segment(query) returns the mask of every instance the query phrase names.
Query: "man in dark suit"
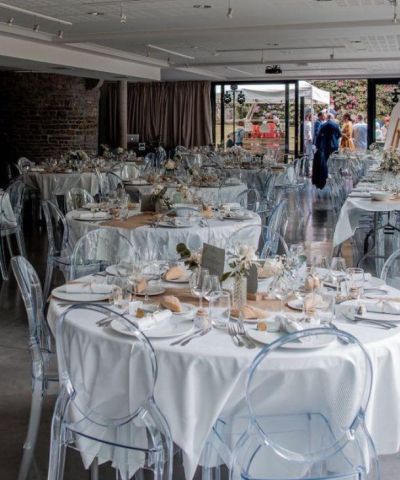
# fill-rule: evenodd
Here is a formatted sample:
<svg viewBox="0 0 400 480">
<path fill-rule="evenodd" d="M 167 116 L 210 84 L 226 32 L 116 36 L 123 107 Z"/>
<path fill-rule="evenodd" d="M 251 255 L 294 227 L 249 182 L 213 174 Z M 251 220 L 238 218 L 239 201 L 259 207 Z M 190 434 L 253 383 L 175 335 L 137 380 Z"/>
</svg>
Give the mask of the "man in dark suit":
<svg viewBox="0 0 400 480">
<path fill-rule="evenodd" d="M 341 136 L 341 132 L 339 126 L 335 120 L 335 117 L 333 113 L 328 113 L 326 122 L 320 128 L 316 141 L 316 153 L 314 157 L 312 178 L 312 182 L 317 188 L 322 189 L 324 188 L 328 177 L 328 170 L 327 163 L 331 154 L 339 149 L 339 140 Z"/>
<path fill-rule="evenodd" d="M 326 118 L 325 111 L 323 110 L 318 113 L 316 121 L 314 123 L 313 142 L 315 146 L 316 144 L 316 140 L 318 136 L 321 127 L 325 122 Z"/>
</svg>

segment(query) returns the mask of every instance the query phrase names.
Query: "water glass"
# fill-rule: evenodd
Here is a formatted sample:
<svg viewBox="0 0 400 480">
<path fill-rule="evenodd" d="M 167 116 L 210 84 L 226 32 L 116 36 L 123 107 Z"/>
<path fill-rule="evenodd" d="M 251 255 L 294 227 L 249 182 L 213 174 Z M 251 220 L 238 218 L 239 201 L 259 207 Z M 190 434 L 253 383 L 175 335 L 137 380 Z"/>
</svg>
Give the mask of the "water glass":
<svg viewBox="0 0 400 480">
<path fill-rule="evenodd" d="M 317 297 L 316 308 L 316 312 L 321 324 L 324 325 L 330 325 L 334 319 L 335 306 L 336 302 L 336 293 L 326 289 L 320 289 L 316 295 Z"/>
<path fill-rule="evenodd" d="M 347 288 L 347 295 L 352 299 L 360 299 L 364 292 L 364 283 L 365 281 L 364 270 L 360 268 L 346 268 L 347 280 L 346 284 Z"/>
<path fill-rule="evenodd" d="M 220 291 L 218 292 L 212 292 L 209 296 L 209 317 L 211 321 L 212 325 L 218 328 L 226 328 L 228 322 L 230 317 L 231 305 L 231 301 L 230 292 Z"/>
</svg>

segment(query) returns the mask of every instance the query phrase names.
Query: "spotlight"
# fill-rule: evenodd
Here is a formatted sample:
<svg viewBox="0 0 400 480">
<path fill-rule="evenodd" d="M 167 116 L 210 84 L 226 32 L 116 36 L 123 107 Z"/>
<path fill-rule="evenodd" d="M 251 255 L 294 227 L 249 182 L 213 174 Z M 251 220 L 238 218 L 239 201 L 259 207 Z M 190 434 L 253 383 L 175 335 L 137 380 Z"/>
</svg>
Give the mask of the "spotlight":
<svg viewBox="0 0 400 480">
<path fill-rule="evenodd" d="M 59 30 L 57 36 L 60 40 L 61 39 L 63 38 L 63 34 L 64 34 L 63 30 Z"/>
<path fill-rule="evenodd" d="M 122 24 L 126 24 L 127 22 L 127 15 L 122 13 L 121 12 L 120 21 Z"/>
<path fill-rule="evenodd" d="M 7 22 L 7 25 L 12 26 L 14 22 L 14 17 L 10 17 Z"/>
<path fill-rule="evenodd" d="M 35 32 L 39 32 L 40 26 L 38 23 L 36 23 L 33 28 L 34 33 Z"/>
<path fill-rule="evenodd" d="M 233 17 L 233 9 L 230 7 L 229 6 L 226 16 L 228 17 L 226 18 L 232 19 Z"/>
</svg>

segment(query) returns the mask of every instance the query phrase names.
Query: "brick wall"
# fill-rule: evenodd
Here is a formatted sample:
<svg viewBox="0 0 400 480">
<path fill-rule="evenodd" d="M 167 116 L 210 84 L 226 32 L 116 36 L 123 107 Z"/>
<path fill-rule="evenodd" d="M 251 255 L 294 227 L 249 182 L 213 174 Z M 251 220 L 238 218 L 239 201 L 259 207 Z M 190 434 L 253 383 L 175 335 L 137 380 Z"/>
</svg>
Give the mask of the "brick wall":
<svg viewBox="0 0 400 480">
<path fill-rule="evenodd" d="M 90 153 L 97 153 L 98 143 L 99 90 L 86 90 L 85 80 L 81 78 L 52 74 L 30 73 L 0 72 L 0 139 L 1 147 L 0 156 L 8 162 L 14 161 L 21 156 L 25 156 L 35 161 L 40 161 L 52 156 L 57 157 L 61 154 L 76 149 L 82 149 Z"/>
</svg>

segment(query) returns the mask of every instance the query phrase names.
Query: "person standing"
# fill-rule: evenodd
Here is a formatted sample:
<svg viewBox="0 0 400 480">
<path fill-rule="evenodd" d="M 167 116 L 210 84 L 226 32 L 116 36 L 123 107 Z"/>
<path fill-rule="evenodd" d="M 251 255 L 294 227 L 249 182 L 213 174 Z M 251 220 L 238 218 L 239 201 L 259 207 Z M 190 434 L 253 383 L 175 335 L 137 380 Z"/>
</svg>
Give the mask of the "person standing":
<svg viewBox="0 0 400 480">
<path fill-rule="evenodd" d="M 318 114 L 314 124 L 314 130 L 313 135 L 314 145 L 315 145 L 321 126 L 323 125 L 326 120 L 326 118 L 325 111 L 320 111 Z"/>
<path fill-rule="evenodd" d="M 236 131 L 236 135 L 235 144 L 242 147 L 245 134 L 244 123 L 243 121 L 238 121 L 238 128 Z"/>
<path fill-rule="evenodd" d="M 356 118 L 356 123 L 353 127 L 353 135 L 354 145 L 357 150 L 364 150 L 368 148 L 368 126 L 364 119 L 363 114 L 358 114 Z"/>
<path fill-rule="evenodd" d="M 305 154 L 311 162 L 313 155 L 313 147 L 314 149 L 313 140 L 313 139 L 312 116 L 312 115 L 313 114 L 309 113 L 305 116 L 304 127 L 304 150 Z"/>
<path fill-rule="evenodd" d="M 355 149 L 353 141 L 353 127 L 351 117 L 349 113 L 345 113 L 343 116 L 343 123 L 341 133 L 342 135 L 340 144 L 340 148 L 353 150 Z"/>
<path fill-rule="evenodd" d="M 341 131 L 336 121 L 333 113 L 328 113 L 326 122 L 321 126 L 316 142 L 316 153 L 314 156 L 312 176 L 312 183 L 318 188 L 322 190 L 325 186 L 328 175 L 328 159 L 332 153 L 338 150 L 339 146 L 339 140 L 341 137 Z"/>
</svg>

